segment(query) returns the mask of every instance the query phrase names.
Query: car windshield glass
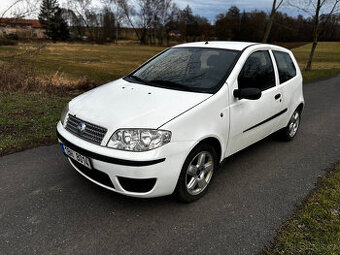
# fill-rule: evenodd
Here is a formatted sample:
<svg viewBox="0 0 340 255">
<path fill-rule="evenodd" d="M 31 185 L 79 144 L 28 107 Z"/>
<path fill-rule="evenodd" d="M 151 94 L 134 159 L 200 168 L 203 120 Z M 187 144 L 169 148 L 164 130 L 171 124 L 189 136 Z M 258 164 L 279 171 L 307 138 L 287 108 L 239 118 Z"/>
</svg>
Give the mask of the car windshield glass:
<svg viewBox="0 0 340 255">
<path fill-rule="evenodd" d="M 220 88 L 221 84 L 226 78 L 228 72 L 239 53 L 239 51 L 221 49 L 203 48 L 171 48 L 155 58 L 143 66 L 126 78 L 133 82 L 139 82 L 144 84 L 175 89 L 198 92 L 213 93 Z"/>
</svg>

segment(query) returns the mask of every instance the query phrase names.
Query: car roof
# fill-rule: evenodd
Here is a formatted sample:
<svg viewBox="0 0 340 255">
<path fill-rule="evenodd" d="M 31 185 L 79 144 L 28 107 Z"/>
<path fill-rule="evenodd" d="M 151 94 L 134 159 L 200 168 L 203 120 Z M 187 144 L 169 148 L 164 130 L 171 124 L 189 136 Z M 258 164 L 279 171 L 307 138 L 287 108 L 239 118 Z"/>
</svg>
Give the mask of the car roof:
<svg viewBox="0 0 340 255">
<path fill-rule="evenodd" d="M 250 46 L 256 45 L 261 46 L 259 45 L 275 47 L 277 49 L 284 49 L 284 48 L 274 45 L 260 43 L 250 42 L 229 41 L 208 41 L 206 42 L 200 42 L 186 43 L 174 46 L 175 47 L 191 47 L 216 48 L 232 50 L 236 50 L 241 51 L 245 49 Z"/>
</svg>

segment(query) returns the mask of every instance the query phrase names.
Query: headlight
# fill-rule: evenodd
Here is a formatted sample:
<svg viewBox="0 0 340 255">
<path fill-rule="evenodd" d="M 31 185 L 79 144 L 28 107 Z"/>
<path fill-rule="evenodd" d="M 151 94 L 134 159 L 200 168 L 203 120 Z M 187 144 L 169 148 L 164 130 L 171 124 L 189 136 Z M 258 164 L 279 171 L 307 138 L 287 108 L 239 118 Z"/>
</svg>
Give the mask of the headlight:
<svg viewBox="0 0 340 255">
<path fill-rule="evenodd" d="M 118 129 L 112 136 L 107 146 L 119 150 L 134 151 L 138 152 L 142 151 L 146 151 L 154 149 L 164 145 L 170 142 L 171 138 L 171 132 L 169 131 L 160 130 L 140 129 Z"/>
<path fill-rule="evenodd" d="M 67 104 L 64 108 L 61 114 L 61 122 L 63 126 L 65 121 L 65 120 L 67 116 L 67 114 L 69 110 L 69 104 Z"/>
</svg>

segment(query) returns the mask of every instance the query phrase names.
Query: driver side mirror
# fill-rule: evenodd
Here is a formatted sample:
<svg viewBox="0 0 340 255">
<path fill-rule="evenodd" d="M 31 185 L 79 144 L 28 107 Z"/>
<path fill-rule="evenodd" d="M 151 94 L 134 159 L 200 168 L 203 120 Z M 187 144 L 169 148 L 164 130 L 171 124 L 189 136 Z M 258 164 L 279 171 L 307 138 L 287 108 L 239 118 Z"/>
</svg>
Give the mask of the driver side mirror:
<svg viewBox="0 0 340 255">
<path fill-rule="evenodd" d="M 234 97 L 238 98 L 239 99 L 243 99 L 256 100 L 260 98 L 262 94 L 262 92 L 260 89 L 256 88 L 242 88 L 240 89 L 235 89 L 233 92 Z"/>
</svg>

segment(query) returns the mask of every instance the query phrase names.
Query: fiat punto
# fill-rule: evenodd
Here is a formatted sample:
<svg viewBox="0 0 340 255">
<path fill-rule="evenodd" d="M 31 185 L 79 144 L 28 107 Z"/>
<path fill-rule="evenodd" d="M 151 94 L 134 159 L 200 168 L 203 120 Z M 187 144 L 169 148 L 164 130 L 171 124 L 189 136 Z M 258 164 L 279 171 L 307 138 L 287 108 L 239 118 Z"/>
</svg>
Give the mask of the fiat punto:
<svg viewBox="0 0 340 255">
<path fill-rule="evenodd" d="M 206 193 L 216 170 L 223 159 L 262 139 L 275 132 L 283 139 L 288 141 L 293 139 L 297 133 L 304 104 L 301 72 L 292 52 L 282 47 L 266 44 L 239 42 L 199 42 L 184 44 L 172 47 L 155 56 L 130 74 L 122 78 L 91 90 L 71 100 L 66 106 L 57 127 L 58 140 L 71 165 L 82 175 L 89 180 L 107 189 L 126 195 L 137 197 L 153 197 L 174 194 L 183 201 L 190 202 L 198 199 Z"/>
</svg>

